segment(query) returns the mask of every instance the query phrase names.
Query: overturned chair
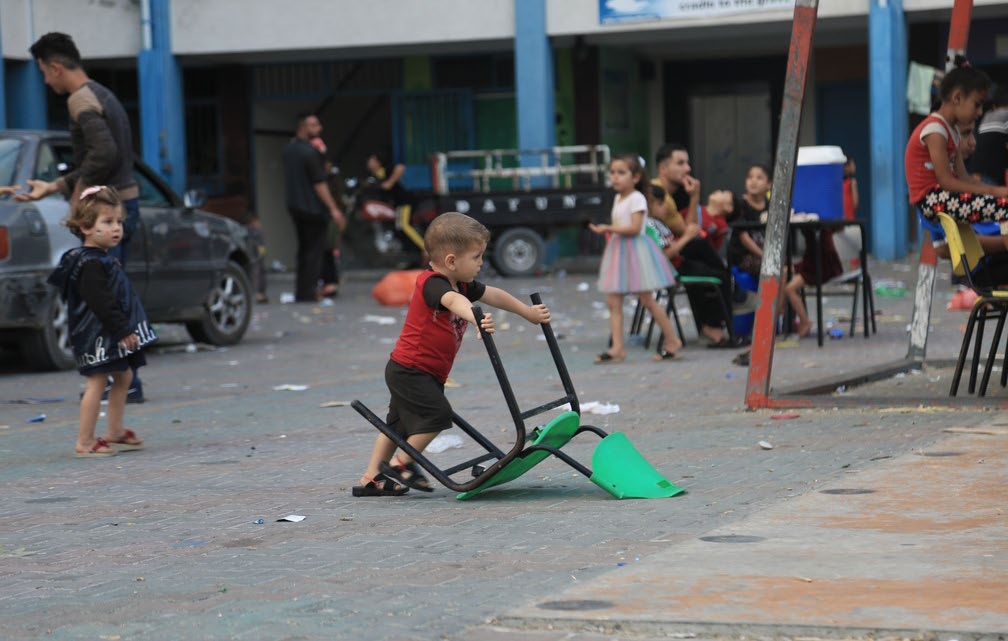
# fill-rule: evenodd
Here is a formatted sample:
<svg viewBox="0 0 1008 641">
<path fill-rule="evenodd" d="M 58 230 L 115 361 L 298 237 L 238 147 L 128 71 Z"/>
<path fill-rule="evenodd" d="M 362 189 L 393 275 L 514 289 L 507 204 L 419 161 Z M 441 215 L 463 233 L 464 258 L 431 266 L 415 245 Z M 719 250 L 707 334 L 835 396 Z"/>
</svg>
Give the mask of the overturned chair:
<svg viewBox="0 0 1008 641">
<path fill-rule="evenodd" d="M 453 422 L 487 452 L 444 469 L 435 464 L 358 400 L 351 402 L 352 407 L 447 488 L 459 492 L 457 499 L 469 499 L 490 488 L 518 478 L 551 455 L 568 464 L 591 481 L 617 498 L 666 498 L 681 494 L 685 491 L 662 476 L 638 451 L 624 434 L 619 432 L 608 434 L 598 427 L 581 424 L 580 408 L 575 391 L 551 326 L 543 323 L 542 329 L 565 392 L 563 397 L 525 411 L 519 408 L 492 336 L 479 330 L 515 426 L 515 441 L 506 452 L 453 411 Z M 573 438 L 585 432 L 598 436 L 601 440 L 592 453 L 591 469 L 561 450 Z M 572 410 L 561 413 L 546 424 L 527 431 L 524 420 L 569 404 Z M 453 476 L 468 470 L 471 478 L 465 481 L 455 480 Z M 478 326 L 483 314 L 479 307 L 473 307 Z M 531 296 L 533 304 L 541 304 L 541 297 L 536 293 Z"/>
</svg>

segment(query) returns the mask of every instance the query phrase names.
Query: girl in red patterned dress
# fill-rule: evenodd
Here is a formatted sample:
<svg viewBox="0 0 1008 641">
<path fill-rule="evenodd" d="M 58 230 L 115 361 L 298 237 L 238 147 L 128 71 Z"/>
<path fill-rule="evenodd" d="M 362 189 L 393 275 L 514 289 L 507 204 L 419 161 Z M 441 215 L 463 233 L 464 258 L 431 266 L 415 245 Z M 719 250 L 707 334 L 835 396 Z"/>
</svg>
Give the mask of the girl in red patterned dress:
<svg viewBox="0 0 1008 641">
<path fill-rule="evenodd" d="M 971 223 L 992 221 L 1000 223 L 1002 238 L 1008 247 L 1008 187 L 987 185 L 973 178 L 966 170 L 959 150 L 960 138 L 959 129 L 971 125 L 981 114 L 991 82 L 986 73 L 966 65 L 948 71 L 940 86 L 941 107 L 919 123 L 911 135 L 905 151 L 905 170 L 910 202 L 919 208 L 925 219 L 937 221 L 937 213 L 946 213 L 956 220 Z"/>
</svg>

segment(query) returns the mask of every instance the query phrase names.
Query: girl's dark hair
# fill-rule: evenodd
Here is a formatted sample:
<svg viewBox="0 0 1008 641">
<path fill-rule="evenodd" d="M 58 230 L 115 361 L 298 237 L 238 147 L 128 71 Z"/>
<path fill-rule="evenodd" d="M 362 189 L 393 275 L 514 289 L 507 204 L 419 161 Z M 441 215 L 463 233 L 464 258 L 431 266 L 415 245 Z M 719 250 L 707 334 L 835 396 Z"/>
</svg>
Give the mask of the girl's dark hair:
<svg viewBox="0 0 1008 641">
<path fill-rule="evenodd" d="M 102 206 L 109 206 L 121 210 L 121 200 L 115 188 L 105 186 L 89 188 L 75 204 L 70 215 L 65 221 L 66 227 L 77 237 L 84 241 L 83 229 L 90 229 L 95 225 Z M 89 190 L 96 190 L 89 194 Z"/>
<path fill-rule="evenodd" d="M 639 155 L 626 153 L 616 155 L 611 158 L 610 163 L 617 161 L 621 161 L 626 163 L 631 175 L 635 174 L 640 175 L 634 186 L 636 190 L 644 194 L 649 204 L 651 203 L 653 196 L 652 190 L 650 188 L 650 180 Z"/>
<path fill-rule="evenodd" d="M 991 86 L 991 81 L 988 75 L 981 70 L 964 63 L 965 66 L 959 66 L 947 72 L 941 82 L 939 89 L 940 99 L 944 102 L 950 100 L 953 94 L 957 89 L 968 95 L 974 92 L 988 92 Z"/>
<path fill-rule="evenodd" d="M 772 172 L 768 166 L 760 163 L 756 163 L 749 166 L 746 173 L 748 174 L 752 169 L 756 168 L 761 170 L 767 177 L 768 181 L 772 181 Z"/>
</svg>

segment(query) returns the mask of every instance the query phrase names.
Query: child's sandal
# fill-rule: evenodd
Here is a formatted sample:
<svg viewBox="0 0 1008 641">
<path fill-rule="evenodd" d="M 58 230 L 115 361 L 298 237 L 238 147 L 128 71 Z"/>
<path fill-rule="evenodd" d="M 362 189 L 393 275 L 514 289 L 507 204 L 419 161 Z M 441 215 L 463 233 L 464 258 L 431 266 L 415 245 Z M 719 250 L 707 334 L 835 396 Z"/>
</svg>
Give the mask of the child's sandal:
<svg viewBox="0 0 1008 641">
<path fill-rule="evenodd" d="M 398 483 L 425 492 L 432 492 L 433 488 L 428 479 L 422 472 L 417 464 L 414 462 L 404 464 L 396 457 L 396 465 L 394 466 L 387 462 L 382 462 L 379 468 L 384 476 Z M 404 472 L 409 472 L 408 476 L 403 475 Z"/>
<path fill-rule="evenodd" d="M 352 487 L 352 496 L 357 497 L 394 496 L 400 496 L 408 492 L 409 488 L 401 484 L 395 482 L 382 474 L 378 474 L 372 479 L 368 477 L 363 477 L 367 482 L 362 485 Z"/>
</svg>

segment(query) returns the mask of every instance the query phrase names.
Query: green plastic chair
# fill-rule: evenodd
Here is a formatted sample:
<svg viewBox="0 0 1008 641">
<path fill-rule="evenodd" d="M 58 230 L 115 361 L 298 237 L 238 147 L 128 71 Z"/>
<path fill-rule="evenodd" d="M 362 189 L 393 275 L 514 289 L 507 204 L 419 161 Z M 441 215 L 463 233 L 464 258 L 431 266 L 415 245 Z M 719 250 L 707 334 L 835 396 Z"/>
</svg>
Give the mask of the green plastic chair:
<svg viewBox="0 0 1008 641">
<path fill-rule="evenodd" d="M 358 400 L 352 401 L 351 406 L 446 487 L 458 492 L 458 500 L 471 499 L 489 489 L 519 478 L 551 455 L 566 463 L 616 498 L 666 498 L 681 494 L 686 491 L 665 478 L 640 454 L 623 433 L 608 433 L 598 427 L 581 424 L 578 399 L 551 326 L 547 324 L 541 326 L 565 391 L 565 396 L 524 412 L 519 408 L 494 343 L 492 335 L 480 332 L 516 428 L 515 441 L 507 453 L 454 412 L 453 422 L 485 449 L 486 453 L 447 468 L 441 468 L 409 444 L 404 437 L 392 429 Z M 586 432 L 593 433 L 601 439 L 593 452 L 591 469 L 561 450 L 576 436 Z M 561 413 L 544 426 L 535 429 L 527 440 L 525 419 L 567 405 L 573 409 Z M 463 481 L 452 478 L 456 473 L 471 469 L 472 480 Z M 473 307 L 478 328 L 482 313 L 478 307 Z M 531 296 L 533 304 L 541 304 L 541 297 L 536 293 Z"/>
</svg>

